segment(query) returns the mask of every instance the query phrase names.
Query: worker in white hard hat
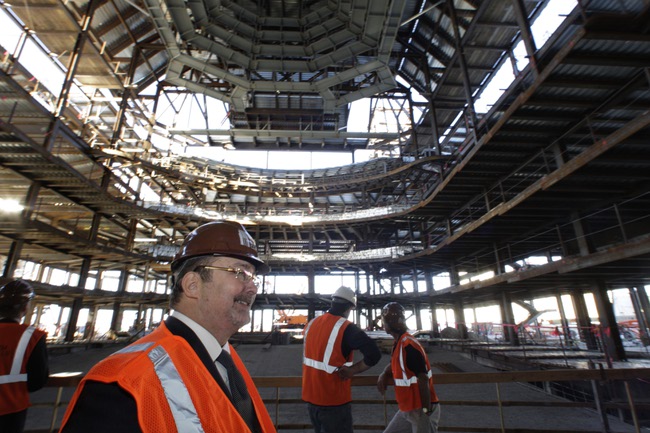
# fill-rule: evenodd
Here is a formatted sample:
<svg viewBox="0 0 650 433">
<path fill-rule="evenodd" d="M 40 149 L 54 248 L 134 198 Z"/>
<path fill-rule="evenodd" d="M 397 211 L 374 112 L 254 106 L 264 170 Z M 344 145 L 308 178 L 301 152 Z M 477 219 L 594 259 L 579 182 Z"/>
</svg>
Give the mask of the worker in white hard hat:
<svg viewBox="0 0 650 433">
<path fill-rule="evenodd" d="M 349 378 L 363 372 L 379 362 L 382 354 L 375 342 L 362 330 L 347 319 L 351 311 L 356 308 L 357 298 L 353 290 L 344 286 L 336 290 L 332 297 L 331 308 L 324 314 L 310 321 L 304 330 L 304 345 L 302 387 L 302 397 L 307 403 L 310 418 L 316 433 L 353 433 L 353 424 L 351 406 L 351 384 Z M 364 358 L 353 364 L 353 350 L 359 350 Z"/>
<path fill-rule="evenodd" d="M 28 408 L 30 404 L 29 393 L 39 390 L 46 384 L 49 372 L 46 342 L 47 333 L 27 324 L 21 323 L 30 307 L 34 294 L 34 290 L 28 282 L 19 279 L 11 281 L 0 288 L 0 433 L 23 433 Z"/>
</svg>

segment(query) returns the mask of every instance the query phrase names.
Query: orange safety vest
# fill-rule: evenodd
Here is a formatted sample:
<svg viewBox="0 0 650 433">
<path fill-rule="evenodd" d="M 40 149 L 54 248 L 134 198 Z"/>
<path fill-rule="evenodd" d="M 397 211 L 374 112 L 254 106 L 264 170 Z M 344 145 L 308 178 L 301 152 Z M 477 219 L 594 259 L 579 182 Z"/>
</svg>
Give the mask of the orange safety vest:
<svg viewBox="0 0 650 433">
<path fill-rule="evenodd" d="M 341 379 L 336 373 L 339 367 L 352 365 L 353 354 L 351 352 L 346 359 L 341 350 L 344 331 L 351 322 L 344 318 L 329 313 L 325 313 L 308 324 L 304 332 L 302 392 L 303 400 L 316 405 L 325 406 L 336 406 L 351 402 L 351 381 Z"/>
<path fill-rule="evenodd" d="M 400 337 L 392 354 L 391 361 L 391 366 L 393 377 L 395 384 L 395 394 L 399 409 L 402 411 L 409 411 L 422 408 L 422 404 L 416 375 L 406 367 L 406 347 L 411 346 L 420 351 L 424 358 L 426 364 L 429 386 L 431 403 L 435 403 L 439 401 L 434 388 L 431 368 L 428 358 L 424 349 L 418 341 L 407 332 Z"/>
<path fill-rule="evenodd" d="M 82 380 L 71 400 L 62 423 L 62 431 L 85 385 L 88 380 L 104 383 L 116 383 L 134 397 L 138 410 L 138 420 L 143 433 L 171 433 L 202 432 L 216 433 L 251 432 L 232 403 L 186 340 L 171 333 L 163 322 L 155 331 L 123 349 L 113 354 L 94 366 Z M 276 433 L 275 428 L 253 381 L 235 350 L 231 348 L 232 359 L 244 378 L 263 433 Z"/>
<path fill-rule="evenodd" d="M 46 333 L 31 326 L 17 323 L 0 323 L 0 416 L 25 410 L 30 406 L 29 395 L 27 385 L 27 363 L 32 352 L 37 343 Z"/>
</svg>

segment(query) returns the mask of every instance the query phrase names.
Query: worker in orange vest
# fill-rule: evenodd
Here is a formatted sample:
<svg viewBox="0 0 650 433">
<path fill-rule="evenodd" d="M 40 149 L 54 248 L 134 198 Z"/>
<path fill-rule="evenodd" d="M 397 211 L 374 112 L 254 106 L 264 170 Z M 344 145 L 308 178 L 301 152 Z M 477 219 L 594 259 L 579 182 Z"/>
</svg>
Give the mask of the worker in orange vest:
<svg viewBox="0 0 650 433">
<path fill-rule="evenodd" d="M 0 288 L 0 433 L 23 433 L 28 408 L 30 404 L 29 393 L 41 389 L 46 383 L 49 375 L 48 358 L 46 347 L 46 333 L 32 326 L 20 323 L 30 307 L 34 292 L 30 284 L 23 280 L 14 280 Z"/>
<path fill-rule="evenodd" d="M 105 359 L 91 369 L 81 382 L 69 405 L 60 431 L 64 433 L 79 432 L 109 433 L 142 432 L 147 433 L 186 432 L 226 433 L 275 433 L 274 425 L 250 376 L 234 348 L 229 345 L 228 339 L 250 320 L 250 310 L 258 290 L 258 275 L 268 272 L 268 266 L 258 257 L 255 242 L 241 224 L 228 221 L 215 221 L 200 226 L 188 235 L 171 263 L 172 283 L 170 306 L 173 311 L 153 332 Z"/>
<path fill-rule="evenodd" d="M 440 416 L 440 408 L 439 401 L 434 388 L 431 367 L 426 352 L 420 343 L 411 335 L 407 331 L 406 320 L 403 306 L 396 302 L 392 302 L 385 305 L 382 310 L 382 321 L 384 330 L 396 340 L 392 351 L 391 362 L 379 376 L 377 386 L 380 393 L 384 394 L 391 381 L 395 387 L 395 395 L 399 409 L 383 433 L 437 433 Z"/>
<path fill-rule="evenodd" d="M 365 332 L 346 318 L 356 306 L 357 299 L 353 290 L 343 285 L 333 294 L 331 308 L 324 314 L 310 321 L 304 330 L 304 350 L 303 363 L 302 398 L 307 402 L 310 418 L 316 433 L 353 433 L 353 424 L 351 406 L 351 389 L 350 378 L 368 369 L 379 362 L 381 353 L 377 345 Z M 353 364 L 353 350 L 359 350 L 364 358 Z"/>
</svg>

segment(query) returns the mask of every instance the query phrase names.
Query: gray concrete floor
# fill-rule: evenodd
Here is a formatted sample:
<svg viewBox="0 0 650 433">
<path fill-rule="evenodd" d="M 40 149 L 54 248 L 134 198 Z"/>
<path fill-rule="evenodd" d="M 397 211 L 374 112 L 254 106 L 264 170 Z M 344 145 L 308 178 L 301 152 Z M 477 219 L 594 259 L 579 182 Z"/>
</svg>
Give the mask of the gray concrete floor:
<svg viewBox="0 0 650 433">
<path fill-rule="evenodd" d="M 458 405 L 445 405 L 445 401 L 467 401 L 496 400 L 496 386 L 492 384 L 471 384 L 467 385 L 438 385 L 437 390 L 442 405 L 441 432 L 447 427 L 462 433 L 459 427 L 490 428 L 500 428 L 501 422 L 497 407 Z M 505 407 L 503 417 L 506 429 L 555 429 L 574 432 L 587 431 L 603 431 L 597 412 L 587 409 L 576 409 L 512 407 Z M 302 345 L 296 344 L 267 347 L 255 344 L 244 344 L 237 347 L 238 352 L 246 364 L 252 376 L 301 376 Z M 96 363 L 122 346 L 87 349 L 77 349 L 71 353 L 50 356 L 51 374 L 75 371 L 85 372 Z M 38 402 L 53 402 L 56 396 L 56 389 L 47 388 L 32 394 L 32 401 L 37 405 L 29 410 L 26 430 L 49 430 L 53 409 L 38 406 Z M 449 351 L 431 346 L 428 350 L 431 364 L 451 365 L 458 370 L 466 372 L 492 372 L 497 371 L 472 361 L 461 353 Z M 559 401 L 559 397 L 551 396 L 528 384 L 513 383 L 500 385 L 501 400 L 532 401 Z M 382 405 L 357 404 L 352 406 L 355 424 L 383 425 L 385 419 L 390 419 L 398 407 L 389 404 L 385 413 Z M 283 404 L 279 411 L 279 423 L 309 423 L 305 404 Z M 379 392 L 374 387 L 354 387 L 353 399 L 380 398 Z M 622 422 L 616 418 L 610 417 L 611 432 L 635 432 L 634 426 Z M 389 361 L 389 354 L 384 354 L 380 363 L 363 374 L 377 376 Z M 284 398 L 300 398 L 300 388 L 282 388 L 280 396 Z M 271 398 L 275 396 L 275 389 L 261 389 L 261 396 Z M 74 389 L 64 389 L 63 400 L 68 402 Z M 55 426 L 59 426 L 65 407 L 59 410 Z M 274 406 L 268 405 L 269 412 L 275 420 L 276 412 Z M 312 433 L 311 429 L 290 431 L 301 433 Z M 434 367 L 434 374 L 445 374 L 442 370 Z M 392 387 L 387 394 L 387 398 L 394 398 Z M 650 432 L 650 429 L 642 429 L 641 432 Z"/>
</svg>

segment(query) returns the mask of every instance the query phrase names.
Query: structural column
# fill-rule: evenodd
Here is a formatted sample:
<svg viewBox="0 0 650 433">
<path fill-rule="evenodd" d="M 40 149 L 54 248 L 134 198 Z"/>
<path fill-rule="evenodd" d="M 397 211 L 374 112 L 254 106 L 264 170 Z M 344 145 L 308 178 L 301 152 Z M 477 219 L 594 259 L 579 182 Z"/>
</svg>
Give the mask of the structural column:
<svg viewBox="0 0 650 433">
<path fill-rule="evenodd" d="M 120 301 L 116 301 L 113 305 L 113 314 L 111 322 L 110 329 L 115 332 L 118 332 L 120 327 L 123 314 Z M 129 276 L 129 270 L 125 267 L 120 274 L 118 285 L 118 289 L 117 293 L 123 296 L 126 292 Z"/>
<path fill-rule="evenodd" d="M 71 307 L 65 338 L 65 342 L 73 342 L 80 310 L 82 309 L 83 303 L 83 296 L 75 298 Z M 90 269 L 91 262 L 91 258 L 86 258 L 82 261 L 82 265 L 80 270 L 78 288 L 84 291 Z"/>
<path fill-rule="evenodd" d="M 502 292 L 501 313 L 503 327 L 503 331 L 504 339 L 512 345 L 515 346 L 519 346 L 519 342 L 518 333 L 516 332 L 514 320 L 514 313 L 512 308 L 512 304 L 510 296 L 506 291 Z"/>
<path fill-rule="evenodd" d="M 564 336 L 564 340 L 566 345 L 570 345 L 572 341 L 571 332 L 565 310 L 563 304 L 561 292 L 556 295 L 556 302 L 558 307 L 558 311 L 560 315 L 561 321 L 562 332 Z"/>
<path fill-rule="evenodd" d="M 421 310 L 418 303 L 416 303 L 413 305 L 416 321 L 416 326 L 418 330 L 421 330 L 422 328 Z M 418 276 L 417 269 L 414 268 L 412 271 L 412 281 L 414 293 L 419 293 L 418 282 Z"/>
<path fill-rule="evenodd" d="M 626 360 L 626 354 L 620 336 L 620 334 L 614 311 L 613 306 L 609 299 L 606 286 L 603 281 L 598 281 L 597 286 L 594 291 L 594 296 L 599 315 L 600 323 L 600 334 L 603 342 L 605 355 L 612 361 L 621 361 Z"/>
<path fill-rule="evenodd" d="M 96 306 L 89 311 L 88 317 L 85 329 L 83 338 L 86 339 L 92 340 L 94 336 L 95 324 L 99 308 L 100 307 Z"/>
<path fill-rule="evenodd" d="M 357 299 L 360 293 L 359 271 L 355 271 L 355 285 L 354 290 L 357 297 Z M 362 308 L 357 308 L 355 309 L 356 315 L 356 323 L 359 327 L 361 324 Z"/>
<path fill-rule="evenodd" d="M 432 295 L 434 292 L 434 287 L 432 279 L 432 274 L 429 272 L 425 272 L 426 291 L 429 296 L 429 306 L 431 314 L 431 324 L 432 336 L 435 337 L 439 336 L 440 331 L 438 322 L 437 318 L 436 303 L 433 299 Z"/>
<path fill-rule="evenodd" d="M 650 345 L 650 303 L 643 283 L 640 283 L 637 287 L 631 288 L 630 292 L 638 320 L 641 340 L 644 345 L 646 346 Z"/>
<path fill-rule="evenodd" d="M 464 307 L 462 301 L 459 301 L 454 304 L 454 315 L 456 324 L 456 328 L 459 333 L 459 337 L 462 339 L 467 339 L 467 330 L 466 321 L 464 313 Z"/>
<path fill-rule="evenodd" d="M 592 330 L 592 326 L 584 298 L 584 292 L 579 291 L 571 295 L 573 301 L 577 324 L 581 338 L 586 344 L 588 350 L 598 350 L 598 345 Z"/>
<path fill-rule="evenodd" d="M 311 299 L 315 298 L 315 273 L 313 269 L 309 269 L 307 276 L 308 282 L 308 294 Z M 308 319 L 309 321 L 315 318 L 315 308 L 313 304 L 314 303 L 310 303 L 308 310 Z"/>
</svg>

